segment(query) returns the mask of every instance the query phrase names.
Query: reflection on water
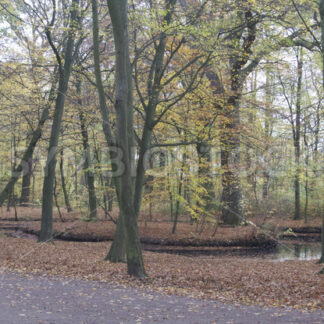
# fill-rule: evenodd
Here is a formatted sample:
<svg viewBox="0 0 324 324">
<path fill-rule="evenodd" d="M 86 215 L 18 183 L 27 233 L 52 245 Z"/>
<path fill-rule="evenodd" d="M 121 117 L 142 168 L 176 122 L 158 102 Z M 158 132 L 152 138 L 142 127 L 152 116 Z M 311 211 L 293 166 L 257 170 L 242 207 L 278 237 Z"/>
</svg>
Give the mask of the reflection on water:
<svg viewBox="0 0 324 324">
<path fill-rule="evenodd" d="M 272 256 L 275 260 L 281 261 L 290 260 L 315 260 L 320 258 L 321 254 L 321 245 L 319 244 L 287 244 L 283 243 L 283 244 L 278 245 L 277 250 Z"/>
<path fill-rule="evenodd" d="M 226 248 L 216 247 L 212 248 L 200 247 L 201 248 L 172 246 L 172 247 L 144 245 L 143 248 L 146 250 L 159 253 L 166 253 L 184 255 L 195 257 L 208 257 L 206 258 L 223 256 L 238 257 L 246 257 L 264 259 L 275 261 L 296 260 L 315 260 L 320 258 L 321 254 L 321 245 L 317 243 L 307 243 L 295 244 L 283 242 L 280 241 L 278 245 L 269 249 L 265 248 L 230 247 Z"/>
</svg>

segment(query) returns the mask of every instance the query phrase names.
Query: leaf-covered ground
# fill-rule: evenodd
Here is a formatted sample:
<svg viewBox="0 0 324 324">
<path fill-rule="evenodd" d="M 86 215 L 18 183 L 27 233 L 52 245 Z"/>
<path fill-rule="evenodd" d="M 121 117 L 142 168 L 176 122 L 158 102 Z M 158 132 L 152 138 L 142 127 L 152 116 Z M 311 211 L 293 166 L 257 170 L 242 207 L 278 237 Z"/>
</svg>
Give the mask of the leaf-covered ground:
<svg viewBox="0 0 324 324">
<path fill-rule="evenodd" d="M 314 274 L 322 268 L 313 261 L 292 261 L 278 262 L 245 258 L 209 257 L 190 257 L 160 253 L 144 252 L 144 256 L 148 278 L 144 280 L 136 280 L 126 275 L 126 266 L 122 264 L 112 264 L 103 260 L 109 248 L 109 243 L 82 243 L 58 241 L 54 244 L 41 244 L 29 239 L 0 237 L 0 256 L 1 268 L 31 273 L 46 273 L 50 275 L 64 277 L 71 277 L 110 282 L 132 286 L 150 288 L 157 291 L 167 293 L 214 299 L 227 302 L 273 306 L 288 306 L 305 309 L 311 309 L 324 308 L 324 277 Z"/>
<path fill-rule="evenodd" d="M 219 227 L 215 235 L 212 235 L 213 229 L 206 229 L 200 236 L 195 230 L 195 225 L 180 223 L 176 234 L 171 233 L 172 227 L 172 223 L 168 222 L 153 222 L 146 224 L 139 221 L 139 230 L 141 238 L 143 242 L 167 245 L 216 245 L 237 244 L 241 245 L 252 243 L 256 240 L 263 241 L 271 239 L 268 237 L 260 236 L 261 231 L 256 230 L 253 226 L 247 226 L 235 228 L 233 227 Z M 87 223 L 77 220 L 78 221 L 60 222 L 54 222 L 54 236 L 57 238 L 72 240 L 95 241 L 112 240 L 116 229 L 115 224 L 108 221 L 99 221 Z M 11 225 L 23 226 L 33 233 L 39 235 L 40 221 L 11 223 Z M 8 224 L 8 222 L 0 222 L 0 226 L 4 224 Z"/>
<path fill-rule="evenodd" d="M 191 224 L 182 222 L 178 222 L 176 234 L 172 234 L 173 222 L 159 221 L 154 220 L 153 222 L 139 221 L 139 231 L 142 242 L 149 243 L 167 245 L 217 245 L 221 246 L 228 245 L 258 245 L 267 243 L 271 244 L 272 236 L 263 235 L 263 231 L 258 229 L 253 226 L 231 227 L 222 227 L 218 226 L 216 230 L 214 224 L 206 224 L 201 232 L 201 224 Z M 59 239 L 85 241 L 95 241 L 112 240 L 115 232 L 116 226 L 112 221 L 103 220 L 103 214 L 96 222 L 86 222 L 80 219 L 77 213 L 63 213 L 65 221 L 61 221 L 56 213 L 54 213 L 54 236 Z M 18 211 L 19 221 L 14 221 L 14 213 L 13 208 L 9 213 L 4 210 L 0 211 L 0 228 L 13 227 L 17 226 L 26 229 L 32 233 L 38 235 L 40 228 L 40 212 L 39 208 L 31 208 L 17 207 Z M 117 212 L 115 209 L 112 216 L 117 217 Z"/>
</svg>

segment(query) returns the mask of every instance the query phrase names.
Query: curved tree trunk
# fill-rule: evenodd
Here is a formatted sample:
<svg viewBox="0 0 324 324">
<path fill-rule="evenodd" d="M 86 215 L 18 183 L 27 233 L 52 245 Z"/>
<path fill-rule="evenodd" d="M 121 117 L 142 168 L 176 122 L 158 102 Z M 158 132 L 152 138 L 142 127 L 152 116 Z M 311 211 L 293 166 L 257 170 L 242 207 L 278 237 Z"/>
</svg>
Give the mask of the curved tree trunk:
<svg viewBox="0 0 324 324">
<path fill-rule="evenodd" d="M 41 229 L 39 238 L 39 242 L 45 242 L 52 241 L 53 229 L 53 190 L 55 173 L 57 149 L 65 101 L 73 60 L 74 39 L 75 37 L 74 32 L 72 27 L 76 26 L 78 12 L 79 0 L 73 0 L 71 5 L 70 22 L 70 28 L 68 33 L 68 37 L 64 53 L 64 66 L 60 66 L 59 73 L 59 83 L 51 132 L 44 178 L 43 189 L 42 212 L 41 225 Z"/>
<path fill-rule="evenodd" d="M 106 102 L 103 84 L 101 75 L 100 66 L 99 38 L 99 33 L 98 10 L 97 0 L 91 0 L 92 7 L 93 29 L 93 52 L 95 73 L 97 90 L 98 90 L 99 104 L 102 121 L 102 126 L 106 141 L 107 145 L 109 149 L 115 147 L 115 142 L 112 131 L 110 126 L 109 113 L 108 108 Z M 124 248 L 118 248 L 118 246 L 122 246 L 126 244 L 125 242 L 126 240 L 123 222 L 120 218 L 117 223 L 117 227 L 115 237 L 110 249 L 113 250 L 106 255 L 106 260 L 113 262 L 118 262 L 118 260 L 124 260 L 126 259 L 125 255 L 121 254 L 117 256 L 116 256 L 119 250 L 122 253 L 127 250 Z M 118 204 L 120 205 L 120 187 L 121 189 L 120 179 L 116 177 L 113 177 L 113 181 L 115 186 Z M 111 160 L 114 158 L 109 151 Z M 112 168 L 116 167 L 113 163 Z M 119 215 L 121 215 L 121 210 Z"/>
</svg>

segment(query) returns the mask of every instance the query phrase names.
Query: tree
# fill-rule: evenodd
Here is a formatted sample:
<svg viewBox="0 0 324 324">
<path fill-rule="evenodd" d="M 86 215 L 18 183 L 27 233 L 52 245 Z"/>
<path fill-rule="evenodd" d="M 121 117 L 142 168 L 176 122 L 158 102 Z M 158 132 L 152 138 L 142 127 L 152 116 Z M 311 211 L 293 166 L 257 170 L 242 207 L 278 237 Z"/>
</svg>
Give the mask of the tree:
<svg viewBox="0 0 324 324">
<path fill-rule="evenodd" d="M 321 46 L 322 64 L 322 85 L 324 90 L 324 0 L 321 0 L 319 6 L 320 17 L 321 21 L 320 20 L 321 30 Z M 319 261 L 319 263 L 324 263 L 324 213 L 322 216 L 322 229 L 321 234 L 322 250 L 321 257 Z M 322 272 L 324 272 L 324 268 L 323 267 Z"/>
<path fill-rule="evenodd" d="M 94 175 L 91 169 L 91 160 L 88 131 L 87 128 L 85 115 L 83 109 L 81 94 L 81 86 L 82 84 L 80 79 L 76 83 L 77 93 L 79 95 L 78 102 L 80 106 L 79 109 L 79 116 L 81 129 L 82 143 L 84 151 L 84 161 L 83 166 L 85 173 L 85 178 L 88 191 L 88 195 L 90 214 L 90 219 L 96 219 L 97 215 L 97 203 L 95 191 L 94 179 Z"/>
<path fill-rule="evenodd" d="M 116 146 L 122 153 L 121 161 L 123 164 L 124 170 L 123 174 L 119 177 L 120 185 L 119 198 L 120 216 L 122 217 L 125 228 L 126 240 L 126 251 L 128 271 L 129 274 L 138 277 L 145 277 L 145 273 L 138 231 L 136 212 L 134 206 L 134 190 L 132 178 L 132 168 L 133 164 L 132 147 L 134 145 L 132 87 L 132 79 L 129 52 L 128 29 L 127 4 L 127 0 L 117 1 L 119 0 L 108 0 L 108 6 L 113 28 L 114 40 L 116 56 L 116 70 L 115 79 L 116 95 L 115 100 L 116 120 Z"/>
<path fill-rule="evenodd" d="M 139 154 L 136 168 L 135 187 L 132 197 L 137 220 L 141 206 L 143 186 L 145 181 L 145 159 L 151 148 L 151 141 L 154 128 L 168 111 L 186 95 L 193 86 L 202 68 L 207 63 L 205 59 L 188 82 L 183 91 L 165 100 L 161 100 L 160 96 L 164 88 L 168 88 L 172 82 L 198 60 L 202 56 L 196 55 L 192 58 L 177 71 L 166 78 L 166 74 L 169 70 L 172 60 L 179 50 L 185 43 L 184 39 L 173 36 L 171 51 L 167 48 L 168 33 L 166 31 L 168 27 L 174 33 L 174 29 L 171 23 L 176 1 L 172 0 L 165 1 L 165 11 L 162 12 L 161 29 L 153 40 L 148 40 L 149 48 L 146 44 L 141 48 L 135 48 L 134 71 L 135 86 L 143 111 L 140 112 L 143 117 L 143 123 L 142 134 L 135 137 L 139 145 Z M 108 127 L 109 121 L 100 74 L 98 52 L 98 23 L 97 14 L 94 14 L 93 20 L 94 36 L 94 54 L 96 73 L 96 81 L 98 89 L 104 131 L 108 146 L 113 146 L 111 127 Z M 107 258 L 112 261 L 116 262 L 124 260 L 123 254 L 125 250 L 124 246 L 127 239 L 125 229 L 126 225 L 123 218 L 119 217 L 115 237 Z M 147 87 L 144 94 L 140 87 L 142 80 L 138 75 L 137 65 L 140 58 L 145 57 L 145 52 L 148 48 L 148 54 L 153 56 L 149 66 Z M 135 145 L 134 134 L 134 128 L 128 127 L 128 135 L 131 145 Z M 122 195 L 120 184 L 116 183 L 117 196 L 120 204 L 120 198 Z M 157 108 L 160 103 L 163 109 L 157 113 Z M 168 58 L 165 59 L 166 52 L 170 53 Z M 128 123 L 133 125 L 133 120 Z M 116 112 L 118 121 L 118 109 Z M 122 210 L 120 210 L 120 216 L 122 215 Z M 117 135 L 118 133 L 118 123 L 117 124 Z M 132 77 L 130 69 L 130 78 Z"/>
<path fill-rule="evenodd" d="M 221 199 L 222 209 L 222 220 L 227 224 L 234 225 L 238 225 L 244 218 L 241 199 L 242 197 L 239 172 L 240 160 L 240 104 L 244 83 L 249 74 L 253 69 L 255 65 L 250 62 L 253 51 L 253 47 L 257 34 L 257 26 L 259 19 L 247 5 L 246 9 L 237 8 L 235 14 L 238 20 L 238 25 L 244 26 L 234 32 L 230 32 L 227 38 L 228 49 L 229 89 L 226 94 L 226 89 L 219 75 L 211 72 L 207 74 L 216 95 L 221 98 L 216 108 L 221 111 L 221 133 L 220 137 L 221 149 L 222 185 L 222 195 Z"/>
<path fill-rule="evenodd" d="M 301 171 L 300 161 L 301 153 L 301 124 L 302 102 L 302 88 L 303 66 L 303 49 L 298 47 L 296 56 L 297 62 L 297 85 L 295 93 L 294 92 L 295 98 L 290 99 L 287 93 L 280 77 L 279 78 L 283 88 L 283 94 L 287 103 L 289 110 L 290 116 L 289 120 L 291 125 L 293 137 L 293 141 L 295 162 L 294 183 L 295 203 L 294 220 L 299 220 L 301 217 L 300 185 Z M 293 101 L 296 103 L 293 106 Z"/>
<path fill-rule="evenodd" d="M 66 94 L 68 89 L 68 85 L 74 58 L 73 58 L 75 43 L 75 34 L 78 21 L 79 5 L 79 0 L 72 0 L 70 8 L 70 22 L 66 44 L 64 50 L 64 63 L 62 60 L 53 42 L 50 28 L 54 26 L 56 12 L 55 1 L 53 3 L 53 9 L 52 20 L 46 31 L 46 35 L 56 57 L 58 62 L 58 71 L 59 77 L 57 94 L 55 104 L 55 108 L 48 151 L 43 187 L 42 211 L 41 228 L 39 239 L 39 242 L 47 242 L 53 240 L 53 193 L 55 174 L 56 161 L 58 141 L 60 132 Z"/>
<path fill-rule="evenodd" d="M 282 36 L 282 28 L 285 24 L 277 29 L 277 21 L 284 22 L 288 12 L 280 6 L 274 10 L 270 9 L 262 2 L 257 6 L 249 1 L 237 1 L 234 6 L 228 6 L 225 2 L 221 11 L 222 19 L 222 28 L 216 29 L 216 37 L 224 41 L 216 43 L 215 52 L 226 52 L 218 62 L 217 68 L 210 68 L 206 74 L 217 99 L 214 110 L 219 110 L 221 115 L 219 119 L 221 150 L 222 182 L 222 195 L 221 199 L 222 209 L 222 219 L 226 224 L 237 225 L 246 218 L 242 206 L 242 197 L 240 167 L 241 153 L 240 145 L 241 141 L 241 105 L 246 81 L 248 77 L 268 55 L 285 47 L 302 46 L 312 50 L 314 43 L 301 37 L 307 32 L 304 27 L 293 28 L 293 32 L 289 32 L 290 23 L 286 24 L 288 36 Z M 268 28 L 269 20 L 272 28 Z M 262 44 L 262 48 L 258 47 L 258 43 Z M 224 24 L 228 28 L 223 28 Z"/>
<path fill-rule="evenodd" d="M 22 172 L 29 172 L 29 164 L 34 152 L 36 146 L 42 134 L 44 124 L 48 118 L 51 107 L 55 97 L 55 92 L 57 80 L 56 81 L 57 75 L 54 71 L 54 77 L 49 95 L 48 101 L 45 106 L 43 110 L 37 126 L 33 132 L 29 144 L 24 153 L 20 163 L 18 165 L 14 170 L 10 179 L 5 187 L 0 194 L 0 207 L 2 205 L 12 191 L 16 182 L 19 178 Z"/>
<path fill-rule="evenodd" d="M 108 147 L 110 148 L 110 154 L 113 162 L 115 157 L 111 149 L 122 156 L 118 164 L 114 163 L 113 167 L 113 171 L 120 171 L 116 169 L 122 167 L 122 174 L 115 174 L 114 180 L 120 212 L 118 223 L 122 232 L 116 234 L 122 235 L 125 245 L 128 274 L 138 277 L 146 277 L 139 237 L 137 223 L 137 219 L 134 207 L 134 191 L 132 175 L 132 169 L 134 161 L 132 154 L 132 147 L 134 144 L 133 111 L 132 79 L 129 52 L 128 27 L 127 0 L 118 1 L 116 0 L 107 0 L 113 30 L 115 49 L 115 87 L 116 137 L 112 133 L 101 76 L 99 54 L 99 40 L 98 9 L 96 0 L 92 0 L 93 34 L 93 45 L 95 72 L 98 91 L 103 128 Z"/>
<path fill-rule="evenodd" d="M 21 91 L 25 91 L 30 88 L 34 94 L 38 93 L 36 101 L 30 96 L 26 101 L 32 106 L 37 107 L 37 102 L 40 102 L 41 107 L 36 115 L 30 115 L 31 111 L 27 113 L 20 109 L 19 110 L 24 113 L 29 125 L 28 135 L 26 139 L 26 148 L 21 157 L 21 161 L 16 165 L 8 182 L 0 194 L 0 207 L 11 193 L 22 173 L 23 177 L 20 203 L 24 204 L 29 201 L 30 184 L 30 180 L 32 172 L 32 161 L 35 149 L 43 133 L 45 123 L 49 117 L 51 107 L 54 102 L 58 76 L 56 67 L 47 69 L 49 78 L 43 78 L 43 69 L 39 68 L 45 60 L 46 54 L 43 49 L 47 38 L 39 32 L 39 26 L 41 19 L 39 16 L 35 17 L 35 11 L 27 4 L 20 1 L 13 1 L 11 7 L 0 14 L 5 16 L 6 21 L 10 26 L 10 32 L 9 34 L 23 53 L 27 52 L 27 61 L 31 63 L 25 71 L 20 71 L 21 76 L 26 72 L 28 76 L 22 85 Z M 30 26 L 31 30 L 27 32 L 26 24 Z M 30 86 L 29 82 L 36 85 L 33 89 Z M 34 118 L 38 123 L 33 123 Z M 24 17 L 24 20 L 18 16 Z M 25 129 L 22 125 L 20 128 Z M 4 8 L 7 5 L 3 4 Z"/>
</svg>

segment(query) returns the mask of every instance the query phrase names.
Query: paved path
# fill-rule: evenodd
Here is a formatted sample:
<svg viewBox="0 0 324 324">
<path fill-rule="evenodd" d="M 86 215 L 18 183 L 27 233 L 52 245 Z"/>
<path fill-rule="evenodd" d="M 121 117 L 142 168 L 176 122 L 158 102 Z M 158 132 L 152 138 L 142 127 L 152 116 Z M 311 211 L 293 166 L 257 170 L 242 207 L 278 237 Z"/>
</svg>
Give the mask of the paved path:
<svg viewBox="0 0 324 324">
<path fill-rule="evenodd" d="M 107 283 L 91 282 L 79 280 L 70 280 L 32 276 L 26 277 L 11 273 L 0 274 L 0 323 L 10 324 L 41 323 L 65 324 L 126 323 L 168 323 L 172 324 L 183 323 L 189 324 L 218 323 L 246 323 L 250 324 L 259 323 L 324 323 L 324 311 L 318 311 L 311 313 L 280 309 L 245 306 L 240 307 L 223 304 L 219 302 L 198 300 L 191 298 L 161 295 L 154 292 L 143 291 L 132 288 L 117 287 Z"/>
</svg>

